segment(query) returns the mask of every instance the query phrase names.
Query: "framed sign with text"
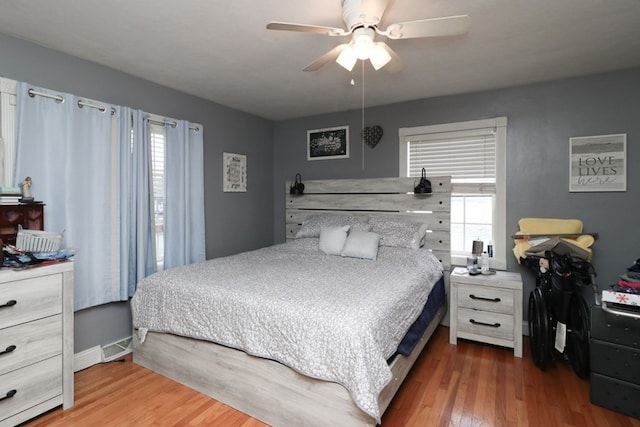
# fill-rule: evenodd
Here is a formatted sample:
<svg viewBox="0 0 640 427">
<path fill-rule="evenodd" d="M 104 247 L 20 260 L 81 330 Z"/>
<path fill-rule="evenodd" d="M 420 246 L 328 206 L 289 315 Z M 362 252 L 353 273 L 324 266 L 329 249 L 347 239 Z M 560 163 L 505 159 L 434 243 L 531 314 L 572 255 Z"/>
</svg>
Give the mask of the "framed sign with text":
<svg viewBox="0 0 640 427">
<path fill-rule="evenodd" d="M 626 134 L 607 135 L 570 138 L 570 192 L 594 192 L 617 191 L 626 191 Z"/>
<path fill-rule="evenodd" d="M 307 131 L 307 160 L 317 160 L 334 159 L 349 158 L 349 127 L 345 125 L 337 127 L 311 130 Z"/>
<path fill-rule="evenodd" d="M 223 192 L 247 192 L 247 161 L 245 155 L 223 152 Z"/>
</svg>

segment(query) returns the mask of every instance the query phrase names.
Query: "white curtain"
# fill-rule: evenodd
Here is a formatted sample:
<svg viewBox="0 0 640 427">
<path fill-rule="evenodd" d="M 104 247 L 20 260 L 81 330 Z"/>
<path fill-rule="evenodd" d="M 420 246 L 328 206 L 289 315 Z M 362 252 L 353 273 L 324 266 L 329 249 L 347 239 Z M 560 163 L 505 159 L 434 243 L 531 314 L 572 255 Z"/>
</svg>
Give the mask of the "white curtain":
<svg viewBox="0 0 640 427">
<path fill-rule="evenodd" d="M 112 250 L 117 243 L 117 208 L 114 204 L 116 189 L 112 177 L 112 171 L 115 166 L 112 151 L 119 140 L 112 116 L 112 106 L 101 103 L 104 108 L 79 107 L 78 101 L 88 102 L 70 94 L 49 91 L 20 82 L 17 91 L 17 131 L 16 184 L 28 176 L 33 177 L 31 191 L 36 199 L 45 203 L 45 226 L 47 230 L 64 231 L 64 245 L 75 250 L 75 310 L 120 299 L 117 253 Z M 44 96 L 29 94 L 29 89 L 55 97 L 62 97 L 64 102 Z"/>
<path fill-rule="evenodd" d="M 191 124 L 185 121 L 176 121 L 175 125 L 166 125 L 166 147 L 165 151 L 166 183 L 164 246 L 164 269 L 205 261 L 204 198 L 203 136 L 202 126 Z"/>
<path fill-rule="evenodd" d="M 133 295 L 137 283 L 143 278 L 156 271 L 155 254 L 155 240 L 153 228 L 152 189 L 150 166 L 150 153 L 148 129 L 149 124 L 148 115 L 140 110 L 133 110 L 127 107 L 120 107 L 120 141 L 124 141 L 119 146 L 119 204 L 120 220 L 119 227 L 120 231 L 119 254 L 121 267 L 120 272 L 120 299 L 125 300 Z"/>
</svg>

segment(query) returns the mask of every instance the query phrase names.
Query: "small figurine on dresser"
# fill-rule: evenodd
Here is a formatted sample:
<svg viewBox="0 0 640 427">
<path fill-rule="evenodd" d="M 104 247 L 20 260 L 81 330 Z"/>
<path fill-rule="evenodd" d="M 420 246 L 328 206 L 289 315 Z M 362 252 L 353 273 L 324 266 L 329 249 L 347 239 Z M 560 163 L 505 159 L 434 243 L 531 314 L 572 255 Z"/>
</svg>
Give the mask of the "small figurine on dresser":
<svg viewBox="0 0 640 427">
<path fill-rule="evenodd" d="M 22 197 L 19 201 L 22 203 L 32 203 L 34 200 L 34 198 L 30 190 L 30 189 L 32 182 L 32 178 L 28 175 L 21 183 L 20 185 L 22 189 Z"/>
</svg>

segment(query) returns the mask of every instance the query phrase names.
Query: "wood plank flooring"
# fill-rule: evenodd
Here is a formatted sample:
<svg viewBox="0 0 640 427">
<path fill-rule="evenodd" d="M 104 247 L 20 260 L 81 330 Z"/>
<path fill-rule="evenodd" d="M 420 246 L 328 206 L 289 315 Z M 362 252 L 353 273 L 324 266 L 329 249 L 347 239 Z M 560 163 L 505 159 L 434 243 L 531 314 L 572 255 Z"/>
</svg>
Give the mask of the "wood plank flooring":
<svg viewBox="0 0 640 427">
<path fill-rule="evenodd" d="M 448 343 L 449 329 L 440 325 L 384 416 L 382 427 L 419 427 L 442 426 L 458 427 L 495 426 L 561 426 L 640 427 L 640 420 L 625 416 L 591 404 L 589 400 L 589 382 L 575 376 L 568 365 L 559 362 L 543 373 L 534 365 L 529 355 L 528 340 L 525 336 L 524 358 L 514 359 L 512 350 L 461 340 L 456 347 Z M 132 363 L 129 355 L 124 361 L 97 365 L 75 374 L 75 406 L 65 411 L 55 409 L 25 424 L 30 427 L 131 426 L 195 426 L 262 427 L 266 425 L 208 397 Z"/>
</svg>

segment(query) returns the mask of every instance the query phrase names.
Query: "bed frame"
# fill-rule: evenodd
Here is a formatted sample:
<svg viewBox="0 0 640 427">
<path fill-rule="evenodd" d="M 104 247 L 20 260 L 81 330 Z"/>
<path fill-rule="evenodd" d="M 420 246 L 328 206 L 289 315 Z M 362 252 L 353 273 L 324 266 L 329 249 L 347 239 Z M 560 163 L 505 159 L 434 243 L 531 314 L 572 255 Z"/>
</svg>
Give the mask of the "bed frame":
<svg viewBox="0 0 640 427">
<path fill-rule="evenodd" d="M 244 352 L 212 343 L 163 333 L 149 332 L 142 346 L 134 332 L 133 362 L 188 386 L 266 423 L 275 426 L 376 426 L 376 421 L 356 406 L 345 388 L 338 384 L 307 377 L 277 362 L 248 355 Z M 451 186 L 449 177 L 430 177 L 433 189 L 432 195 L 413 195 L 414 178 L 395 178 L 305 181 L 305 195 L 289 195 L 290 182 L 286 182 L 286 227 L 287 239 L 294 238 L 304 219 L 313 214 L 334 212 L 342 214 L 400 216 L 429 224 L 428 245 L 449 271 L 450 264 L 450 198 Z M 379 395 L 380 412 L 384 412 L 445 313 L 447 307 L 444 303 L 410 356 L 397 355 L 390 366 L 394 377 Z"/>
</svg>

